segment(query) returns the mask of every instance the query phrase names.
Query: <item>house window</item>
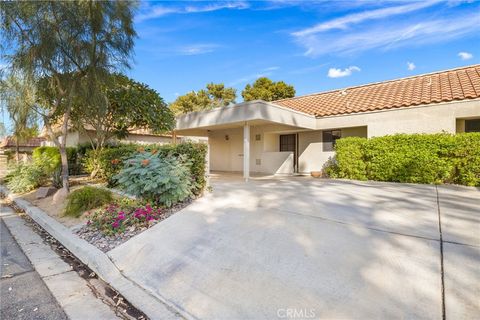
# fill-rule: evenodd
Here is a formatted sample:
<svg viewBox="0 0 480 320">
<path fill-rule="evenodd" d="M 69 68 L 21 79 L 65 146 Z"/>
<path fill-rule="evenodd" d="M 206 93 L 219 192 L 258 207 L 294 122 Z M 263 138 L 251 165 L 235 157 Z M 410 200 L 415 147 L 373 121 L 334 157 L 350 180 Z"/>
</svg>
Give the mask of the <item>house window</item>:
<svg viewBox="0 0 480 320">
<path fill-rule="evenodd" d="M 480 119 L 473 119 L 471 120 L 465 120 L 465 132 L 480 132 Z"/>
<path fill-rule="evenodd" d="M 256 142 L 257 141 L 261 141 L 261 134 L 256 134 L 255 137 Z"/>
<path fill-rule="evenodd" d="M 323 131 L 322 133 L 323 137 L 323 151 L 334 151 L 335 141 L 341 138 L 341 130 L 330 130 L 328 131 Z"/>
</svg>

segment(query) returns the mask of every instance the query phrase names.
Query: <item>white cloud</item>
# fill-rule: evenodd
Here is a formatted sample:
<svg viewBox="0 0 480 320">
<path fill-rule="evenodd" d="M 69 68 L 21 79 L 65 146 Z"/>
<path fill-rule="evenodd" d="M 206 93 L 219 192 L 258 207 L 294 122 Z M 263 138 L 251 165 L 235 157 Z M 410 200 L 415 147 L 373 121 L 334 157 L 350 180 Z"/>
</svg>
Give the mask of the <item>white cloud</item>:
<svg viewBox="0 0 480 320">
<path fill-rule="evenodd" d="M 327 76 L 331 78 L 337 78 L 349 76 L 355 71 L 358 72 L 362 70 L 359 67 L 355 66 L 351 66 L 347 68 L 342 70 L 343 69 L 335 68 L 331 68 L 328 70 L 328 74 Z"/>
<path fill-rule="evenodd" d="M 462 60 L 468 60 L 472 58 L 473 58 L 473 54 L 472 54 L 468 52 L 459 52 L 458 55 Z"/>
<path fill-rule="evenodd" d="M 222 1 L 203 5 L 174 6 L 152 5 L 146 3 L 143 7 L 141 11 L 136 17 L 136 21 L 139 22 L 160 17 L 171 14 L 179 14 L 198 13 L 215 11 L 225 9 L 235 9 L 240 10 L 249 8 L 249 3 L 242 1 Z"/>
<path fill-rule="evenodd" d="M 412 62 L 407 62 L 407 68 L 409 71 L 413 71 L 416 67 L 416 65 Z"/>
<path fill-rule="evenodd" d="M 196 45 L 191 45 L 179 48 L 179 53 L 182 55 L 197 55 L 209 53 L 213 52 L 215 49 L 219 47 L 218 45 L 214 44 L 194 44 Z"/>
<path fill-rule="evenodd" d="M 383 19 L 395 15 L 403 14 L 428 7 L 438 3 L 438 0 L 433 1 L 429 1 L 417 2 L 405 5 L 372 10 L 348 15 L 318 24 L 312 27 L 292 33 L 295 37 L 301 37 L 310 35 L 335 29 L 338 29 L 342 30 L 347 29 L 350 24 L 357 24 L 368 20 Z"/>
<path fill-rule="evenodd" d="M 415 22 L 410 19 L 402 19 L 351 30 L 331 33 L 325 32 L 303 36 L 295 36 L 295 40 L 306 49 L 305 56 L 317 56 L 325 54 L 348 54 L 367 50 L 375 48 L 380 48 L 383 50 L 388 50 L 396 47 L 422 45 L 445 41 L 472 33 L 479 32 L 480 28 L 478 22 L 478 14 L 474 13 L 460 14 L 442 19 L 432 20 L 427 20 L 416 18 Z"/>
</svg>

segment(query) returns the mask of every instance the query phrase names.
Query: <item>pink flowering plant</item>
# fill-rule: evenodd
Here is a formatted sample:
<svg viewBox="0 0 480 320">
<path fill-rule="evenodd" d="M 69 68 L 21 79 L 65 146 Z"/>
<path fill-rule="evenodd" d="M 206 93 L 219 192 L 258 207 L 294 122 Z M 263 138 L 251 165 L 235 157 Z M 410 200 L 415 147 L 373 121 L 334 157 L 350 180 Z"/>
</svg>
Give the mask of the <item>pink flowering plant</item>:
<svg viewBox="0 0 480 320">
<path fill-rule="evenodd" d="M 92 212 L 87 213 L 88 220 L 86 224 L 99 230 L 106 235 L 113 235 L 124 232 L 128 228 L 134 227 L 134 229 L 139 228 L 148 228 L 156 221 L 161 219 L 164 214 L 162 208 L 152 207 L 150 204 L 142 205 L 136 201 L 123 199 L 105 206 Z"/>
</svg>

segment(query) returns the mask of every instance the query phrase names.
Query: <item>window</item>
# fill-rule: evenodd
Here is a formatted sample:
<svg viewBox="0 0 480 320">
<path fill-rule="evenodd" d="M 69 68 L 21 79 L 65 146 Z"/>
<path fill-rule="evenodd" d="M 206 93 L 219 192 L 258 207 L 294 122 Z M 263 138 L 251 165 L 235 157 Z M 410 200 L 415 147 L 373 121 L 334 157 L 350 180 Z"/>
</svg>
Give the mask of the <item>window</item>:
<svg viewBox="0 0 480 320">
<path fill-rule="evenodd" d="M 473 119 L 471 120 L 465 120 L 465 132 L 480 132 L 480 119 Z"/>
<path fill-rule="evenodd" d="M 329 131 L 324 131 L 322 132 L 323 138 L 322 136 L 323 144 L 323 151 L 334 151 L 335 141 L 341 138 L 341 131 L 339 130 L 331 130 Z"/>
<path fill-rule="evenodd" d="M 296 135 L 294 134 L 289 134 L 287 135 L 280 135 L 280 152 L 286 151 L 290 151 L 295 152 L 296 148 L 295 139 L 296 141 Z"/>
</svg>

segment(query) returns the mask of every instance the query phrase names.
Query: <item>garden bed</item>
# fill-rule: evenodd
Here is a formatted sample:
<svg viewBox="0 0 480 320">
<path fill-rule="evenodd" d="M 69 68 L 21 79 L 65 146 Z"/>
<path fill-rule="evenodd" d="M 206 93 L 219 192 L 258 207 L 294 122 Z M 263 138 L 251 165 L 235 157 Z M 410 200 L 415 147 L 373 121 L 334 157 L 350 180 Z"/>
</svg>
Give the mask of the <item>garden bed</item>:
<svg viewBox="0 0 480 320">
<path fill-rule="evenodd" d="M 111 250 L 151 227 L 164 220 L 187 206 L 191 203 L 192 199 L 188 199 L 169 208 L 160 209 L 160 214 L 156 217 L 158 219 L 150 220 L 147 225 L 137 226 L 133 225 L 128 227 L 122 232 L 109 235 L 94 227 L 90 224 L 88 224 L 88 217 L 86 220 L 84 225 L 80 228 L 75 230 L 75 233 L 81 238 L 95 246 L 103 252 L 107 252 Z"/>
</svg>

